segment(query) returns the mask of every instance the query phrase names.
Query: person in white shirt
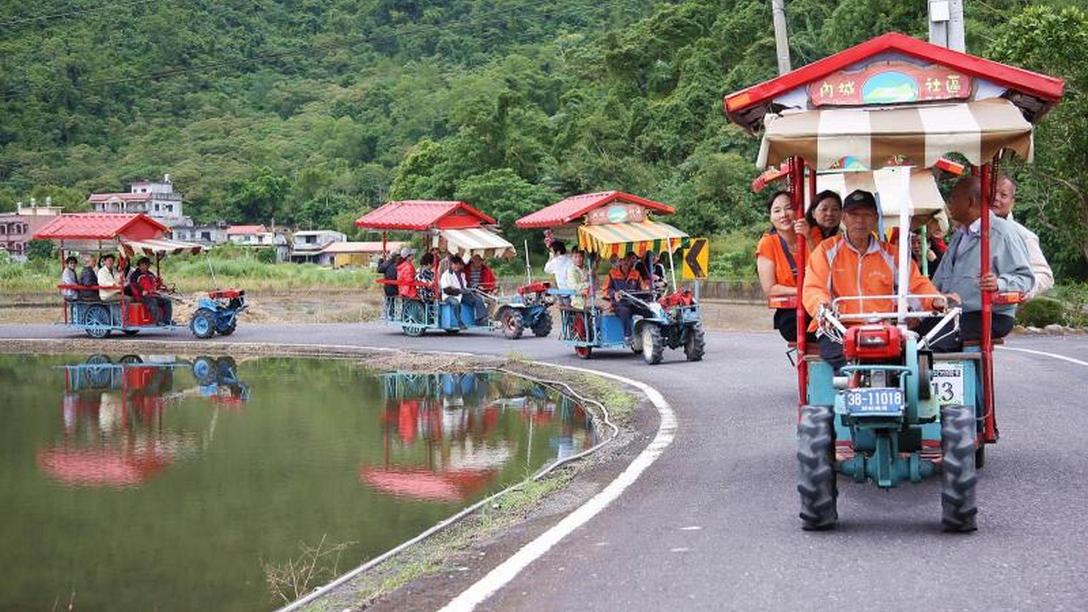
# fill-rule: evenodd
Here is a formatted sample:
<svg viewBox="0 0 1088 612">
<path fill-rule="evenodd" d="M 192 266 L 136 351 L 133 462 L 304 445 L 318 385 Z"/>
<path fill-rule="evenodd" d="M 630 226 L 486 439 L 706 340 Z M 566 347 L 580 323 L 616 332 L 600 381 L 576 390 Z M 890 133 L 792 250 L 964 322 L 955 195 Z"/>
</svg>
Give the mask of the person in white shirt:
<svg viewBox="0 0 1088 612">
<path fill-rule="evenodd" d="M 76 272 L 77 258 L 73 256 L 70 256 L 65 259 L 63 272 L 62 273 L 61 284 L 69 287 L 61 290 L 61 294 L 66 301 L 73 301 L 77 299 L 78 295 L 78 291 L 70 286 L 78 285 L 78 280 Z"/>
<path fill-rule="evenodd" d="M 545 273 L 553 275 L 555 279 L 555 286 L 557 289 L 564 290 L 570 289 L 568 282 L 568 271 L 571 265 L 571 256 L 567 254 L 565 244 L 561 241 L 556 240 L 551 243 L 549 252 L 550 256 L 544 267 Z"/>
<path fill-rule="evenodd" d="M 113 254 L 106 254 L 101 257 L 101 266 L 98 270 L 97 275 L 97 284 L 101 287 L 120 287 L 121 281 L 113 269 L 115 258 Z M 115 301 L 120 299 L 120 289 L 99 289 L 99 296 L 102 301 Z"/>
<path fill-rule="evenodd" d="M 1012 211 L 1015 204 L 1015 194 L 1018 186 L 1013 179 L 1005 174 L 998 177 L 992 208 L 996 215 L 1004 219 L 1008 220 L 1023 240 L 1027 248 L 1029 262 L 1035 281 L 1033 288 L 1025 294 L 1025 299 L 1030 299 L 1045 292 L 1054 286 L 1053 273 L 1041 249 L 1038 236 L 1013 218 Z"/>
<path fill-rule="evenodd" d="M 482 300 L 469 288 L 464 273 L 464 261 L 458 256 L 452 256 L 449 261 L 449 267 L 441 276 L 439 286 L 445 301 L 455 307 L 454 312 L 458 314 L 458 322 L 461 328 L 466 327 L 460 317 L 460 305 L 463 303 L 472 307 L 474 312 L 476 325 L 481 325 L 486 322 L 487 314 L 486 307 Z"/>
</svg>

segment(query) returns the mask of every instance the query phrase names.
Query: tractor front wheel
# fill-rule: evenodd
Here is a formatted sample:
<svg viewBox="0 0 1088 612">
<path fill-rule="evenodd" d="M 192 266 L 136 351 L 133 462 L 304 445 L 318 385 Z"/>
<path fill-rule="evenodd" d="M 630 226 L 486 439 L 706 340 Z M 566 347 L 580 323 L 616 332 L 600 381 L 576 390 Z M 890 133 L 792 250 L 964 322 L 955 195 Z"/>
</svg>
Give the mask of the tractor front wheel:
<svg viewBox="0 0 1088 612">
<path fill-rule="evenodd" d="M 640 331 L 643 357 L 647 364 L 652 365 L 660 363 L 663 359 L 664 345 L 660 328 L 657 324 L 651 323 L 647 323 L 642 326 Z"/>
<path fill-rule="evenodd" d="M 975 498 L 976 473 L 975 422 L 973 411 L 969 407 L 960 405 L 950 405 L 942 407 L 941 418 L 942 476 L 942 521 L 945 531 L 958 532 L 969 532 L 977 529 L 976 519 L 977 509 Z"/>
<path fill-rule="evenodd" d="M 805 405 L 802 409 L 798 427 L 798 451 L 799 475 L 798 488 L 801 504 L 800 516 L 804 530 L 825 530 L 834 527 L 837 520 L 837 475 L 834 464 L 834 447 L 833 408 L 829 406 L 819 406 Z"/>
<path fill-rule="evenodd" d="M 684 346 L 685 355 L 688 361 L 701 361 L 705 353 L 705 331 L 700 323 L 695 323 L 688 332 L 688 336 Z"/>
<path fill-rule="evenodd" d="M 521 312 L 513 308 L 503 308 L 499 314 L 499 318 L 503 335 L 508 339 L 515 340 L 520 338 L 524 330 L 524 320 Z"/>
</svg>

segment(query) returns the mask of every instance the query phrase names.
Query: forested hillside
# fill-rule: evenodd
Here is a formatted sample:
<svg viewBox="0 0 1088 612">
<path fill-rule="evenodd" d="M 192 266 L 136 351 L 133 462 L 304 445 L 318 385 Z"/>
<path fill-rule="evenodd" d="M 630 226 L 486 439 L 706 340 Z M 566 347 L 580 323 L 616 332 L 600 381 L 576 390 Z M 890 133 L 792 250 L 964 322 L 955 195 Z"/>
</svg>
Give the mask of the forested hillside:
<svg viewBox="0 0 1088 612">
<path fill-rule="evenodd" d="M 29 195 L 46 196 L 77 208 L 88 191 L 120 190 L 128 180 L 170 172 L 196 218 L 346 226 L 363 210 L 392 197 L 466 198 L 496 215 L 507 227 L 519 215 L 573 192 L 617 187 L 673 203 L 682 211 L 678 223 L 693 233 L 707 234 L 754 227 L 762 216 L 749 189 L 757 143 L 726 122 L 721 112 L 721 95 L 775 75 L 774 50 L 769 3 L 765 0 L 436 1 L 355 0 L 48 0 L 32 3 L 6 3 L 0 14 L 0 210 Z M 1046 119 L 1037 137 L 1037 164 L 1016 172 L 1022 183 L 1022 217 L 1039 232 L 1062 274 L 1086 276 L 1088 217 L 1088 107 L 1082 97 L 1088 82 L 1088 17 L 1071 2 L 967 1 L 970 51 L 1068 78 L 1068 99 Z M 787 0 L 794 64 L 798 66 L 891 29 L 925 37 L 926 20 L 924 0 Z"/>
</svg>

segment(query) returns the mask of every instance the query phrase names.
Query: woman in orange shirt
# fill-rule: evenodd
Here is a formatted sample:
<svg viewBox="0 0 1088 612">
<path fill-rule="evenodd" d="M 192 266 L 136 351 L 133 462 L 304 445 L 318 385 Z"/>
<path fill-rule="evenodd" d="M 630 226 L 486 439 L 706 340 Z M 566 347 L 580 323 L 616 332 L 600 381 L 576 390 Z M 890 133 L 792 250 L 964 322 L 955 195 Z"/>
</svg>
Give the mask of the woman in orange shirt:
<svg viewBox="0 0 1088 612">
<path fill-rule="evenodd" d="M 799 231 L 805 231 L 808 239 L 807 247 L 810 252 L 822 241 L 839 233 L 843 215 L 842 208 L 842 200 L 839 194 L 829 189 L 818 193 L 805 214 L 803 227 L 795 228 Z"/>
<path fill-rule="evenodd" d="M 768 299 L 779 297 L 792 297 L 797 295 L 798 262 L 795 225 L 799 225 L 796 220 L 789 192 L 777 191 L 768 200 L 767 209 L 772 228 L 768 234 L 764 235 L 758 244 L 756 252 L 757 271 L 762 289 Z M 792 308 L 776 308 L 772 324 L 786 341 L 793 342 L 796 338 L 796 310 Z"/>
</svg>

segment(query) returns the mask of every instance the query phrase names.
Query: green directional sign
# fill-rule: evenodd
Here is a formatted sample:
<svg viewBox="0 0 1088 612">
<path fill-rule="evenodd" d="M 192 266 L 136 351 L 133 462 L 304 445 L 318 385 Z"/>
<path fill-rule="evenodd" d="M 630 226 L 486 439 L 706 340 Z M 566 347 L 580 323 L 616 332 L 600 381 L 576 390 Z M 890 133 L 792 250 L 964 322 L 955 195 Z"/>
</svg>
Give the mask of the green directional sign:
<svg viewBox="0 0 1088 612">
<path fill-rule="evenodd" d="M 687 280 L 704 279 L 707 277 L 709 268 L 709 247 L 707 238 L 692 238 L 689 245 L 683 252 L 682 257 L 682 279 Z"/>
</svg>

